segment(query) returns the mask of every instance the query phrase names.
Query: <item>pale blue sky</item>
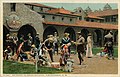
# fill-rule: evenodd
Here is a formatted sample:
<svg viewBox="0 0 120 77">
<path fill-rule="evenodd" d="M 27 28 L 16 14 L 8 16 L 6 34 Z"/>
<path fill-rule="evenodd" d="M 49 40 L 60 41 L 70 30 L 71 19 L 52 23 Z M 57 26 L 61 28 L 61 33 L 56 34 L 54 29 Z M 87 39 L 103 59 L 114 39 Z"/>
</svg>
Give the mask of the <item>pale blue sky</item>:
<svg viewBox="0 0 120 77">
<path fill-rule="evenodd" d="M 94 12 L 94 10 L 103 9 L 103 7 L 107 4 L 105 3 L 40 3 L 43 4 L 54 7 L 59 8 L 64 7 L 65 9 L 73 11 L 74 9 L 78 7 L 82 7 L 83 11 L 84 10 L 89 6 Z M 113 9 L 117 9 L 118 7 L 117 3 L 109 3 L 109 4 Z"/>
</svg>

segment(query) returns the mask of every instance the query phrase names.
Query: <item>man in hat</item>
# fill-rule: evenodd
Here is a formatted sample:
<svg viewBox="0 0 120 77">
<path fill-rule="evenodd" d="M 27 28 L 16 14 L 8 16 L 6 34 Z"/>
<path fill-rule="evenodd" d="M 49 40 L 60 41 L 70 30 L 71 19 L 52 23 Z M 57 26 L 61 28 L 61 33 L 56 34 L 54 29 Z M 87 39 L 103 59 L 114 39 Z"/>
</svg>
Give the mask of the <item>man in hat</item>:
<svg viewBox="0 0 120 77">
<path fill-rule="evenodd" d="M 52 62 L 54 62 L 53 57 L 53 41 L 54 43 L 53 39 L 53 35 L 48 35 L 48 40 L 47 38 L 44 42 L 45 48 L 46 48 L 48 52 Z"/>
<path fill-rule="evenodd" d="M 34 44 L 31 46 L 31 50 L 30 54 L 33 58 L 34 57 L 35 60 L 36 53 L 38 52 L 38 50 Z"/>
<path fill-rule="evenodd" d="M 80 66 L 83 60 L 83 58 L 82 58 L 85 51 L 85 47 L 84 49 L 85 45 L 84 47 L 85 40 L 81 33 L 81 32 L 76 33 L 78 34 L 78 38 L 76 43 L 77 47 L 78 57 L 80 62 Z"/>
<path fill-rule="evenodd" d="M 57 54 L 58 56 L 58 38 L 59 38 L 57 34 L 57 32 L 55 32 L 54 35 L 54 55 L 56 50 Z"/>
<path fill-rule="evenodd" d="M 113 44 L 113 34 L 111 30 L 107 35 L 104 36 L 105 42 L 105 46 L 107 47 L 108 51 L 108 59 L 112 58 L 113 60 L 114 58 L 113 53 L 114 55 Z"/>
<path fill-rule="evenodd" d="M 40 44 L 39 33 L 37 33 L 35 39 L 35 45 L 38 50 Z"/>
<path fill-rule="evenodd" d="M 33 41 L 32 35 L 31 37 L 31 33 L 30 32 L 27 36 L 28 38 L 27 42 L 28 40 L 28 46 L 32 47 L 31 46 Z"/>
<path fill-rule="evenodd" d="M 6 47 L 7 49 L 7 45 L 8 47 L 9 45 L 12 50 L 12 55 L 14 55 L 14 45 L 13 36 L 12 36 L 9 34 L 7 34 L 6 37 Z"/>
<path fill-rule="evenodd" d="M 91 58 L 93 56 L 92 51 L 92 40 L 91 33 L 89 33 L 87 39 L 87 48 L 86 53 L 86 57 Z"/>
<path fill-rule="evenodd" d="M 70 55 L 70 51 L 71 41 L 69 37 L 69 33 L 64 33 L 64 38 L 62 38 L 62 46 L 67 45 L 68 47 L 68 51 Z"/>
</svg>

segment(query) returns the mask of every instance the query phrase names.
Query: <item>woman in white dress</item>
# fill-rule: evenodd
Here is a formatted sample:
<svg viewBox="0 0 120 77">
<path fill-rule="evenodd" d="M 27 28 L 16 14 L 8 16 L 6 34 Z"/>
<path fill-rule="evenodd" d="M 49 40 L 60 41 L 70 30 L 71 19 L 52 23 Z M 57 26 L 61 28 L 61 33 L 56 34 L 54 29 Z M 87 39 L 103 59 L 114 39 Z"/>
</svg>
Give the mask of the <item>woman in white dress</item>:
<svg viewBox="0 0 120 77">
<path fill-rule="evenodd" d="M 87 39 L 87 48 L 86 53 L 86 57 L 91 58 L 93 56 L 92 51 L 92 38 L 91 33 L 89 33 Z"/>
</svg>

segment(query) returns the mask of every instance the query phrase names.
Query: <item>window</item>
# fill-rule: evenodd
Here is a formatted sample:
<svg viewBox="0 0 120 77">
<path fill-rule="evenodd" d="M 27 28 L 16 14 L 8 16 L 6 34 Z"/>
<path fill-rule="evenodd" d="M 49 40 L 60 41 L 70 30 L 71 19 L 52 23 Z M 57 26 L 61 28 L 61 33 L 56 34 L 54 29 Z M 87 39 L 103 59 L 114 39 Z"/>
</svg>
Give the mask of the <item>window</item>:
<svg viewBox="0 0 120 77">
<path fill-rule="evenodd" d="M 91 21 L 92 22 L 94 22 L 93 18 Z"/>
<path fill-rule="evenodd" d="M 11 11 L 14 11 L 12 12 L 16 11 L 16 3 L 11 3 Z"/>
<path fill-rule="evenodd" d="M 53 15 L 52 19 L 54 20 L 55 18 Z"/>
<path fill-rule="evenodd" d="M 61 19 L 64 20 L 64 18 Z"/>
<path fill-rule="evenodd" d="M 72 21 L 72 19 L 69 20 Z"/>
<path fill-rule="evenodd" d="M 42 18 L 45 18 L 45 15 L 43 15 Z"/>
<path fill-rule="evenodd" d="M 89 21 L 89 19 L 86 19 L 86 21 Z"/>
<path fill-rule="evenodd" d="M 40 8 L 40 11 L 43 11 L 43 8 Z"/>
<path fill-rule="evenodd" d="M 81 13 L 81 10 L 78 11 Z"/>
<path fill-rule="evenodd" d="M 108 17 L 106 17 L 105 20 L 105 22 L 110 22 L 110 18 Z"/>
<path fill-rule="evenodd" d="M 82 20 L 82 17 L 79 17 L 79 20 Z"/>
<path fill-rule="evenodd" d="M 115 16 L 112 16 L 111 18 L 111 22 L 116 22 L 116 20 L 117 20 Z"/>
</svg>

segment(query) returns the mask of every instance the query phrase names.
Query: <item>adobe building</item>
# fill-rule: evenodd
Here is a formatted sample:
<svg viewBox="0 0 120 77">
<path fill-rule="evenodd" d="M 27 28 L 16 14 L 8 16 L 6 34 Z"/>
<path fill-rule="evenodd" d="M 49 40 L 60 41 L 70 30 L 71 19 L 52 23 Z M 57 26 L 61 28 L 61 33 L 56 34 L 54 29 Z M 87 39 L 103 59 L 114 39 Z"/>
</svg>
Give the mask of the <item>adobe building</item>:
<svg viewBox="0 0 120 77">
<path fill-rule="evenodd" d="M 118 43 L 118 9 L 112 9 L 110 5 L 108 4 L 106 4 L 102 11 L 100 9 L 93 12 L 89 7 L 84 10 L 80 7 L 76 8 L 74 11 L 70 11 L 63 8 L 56 8 L 48 6 L 42 4 L 32 3 L 4 3 L 3 6 L 3 37 L 4 41 L 6 38 L 6 34 L 8 34 L 8 33 L 12 36 L 16 36 L 20 39 L 21 35 L 27 36 L 28 33 L 31 33 L 34 41 L 34 39 L 37 33 L 39 33 L 39 37 L 41 40 L 45 40 L 49 34 L 54 34 L 54 32 L 57 32 L 58 36 L 59 34 L 60 40 L 63 36 L 64 32 L 68 32 L 70 35 L 71 40 L 76 41 L 76 36 L 77 38 L 76 32 L 81 31 L 83 35 L 85 38 L 86 39 L 89 32 L 92 33 L 93 41 L 94 46 L 103 46 L 104 44 L 104 35 L 107 34 L 108 31 L 112 30 L 114 35 L 114 45 L 117 45 Z"/>
</svg>

